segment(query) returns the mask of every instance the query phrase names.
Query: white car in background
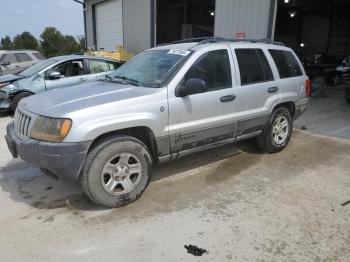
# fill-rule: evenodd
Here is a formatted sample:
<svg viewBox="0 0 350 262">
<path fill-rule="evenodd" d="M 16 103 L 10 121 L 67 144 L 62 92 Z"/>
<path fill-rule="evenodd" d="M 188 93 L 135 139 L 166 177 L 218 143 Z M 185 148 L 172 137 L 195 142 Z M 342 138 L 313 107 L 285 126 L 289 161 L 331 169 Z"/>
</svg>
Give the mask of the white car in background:
<svg viewBox="0 0 350 262">
<path fill-rule="evenodd" d="M 32 50 L 13 50 L 9 51 L 3 50 L 1 51 L 0 52 L 0 75 L 12 74 L 16 74 L 37 63 L 45 59 L 38 51 Z"/>
</svg>

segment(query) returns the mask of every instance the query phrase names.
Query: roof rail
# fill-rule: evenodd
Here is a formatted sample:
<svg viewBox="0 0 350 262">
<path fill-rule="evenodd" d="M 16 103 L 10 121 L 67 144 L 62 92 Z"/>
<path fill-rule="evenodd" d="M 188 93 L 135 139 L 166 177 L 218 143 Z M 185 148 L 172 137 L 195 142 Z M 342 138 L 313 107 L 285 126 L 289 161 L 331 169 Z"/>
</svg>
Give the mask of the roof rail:
<svg viewBox="0 0 350 262">
<path fill-rule="evenodd" d="M 199 42 L 213 38 L 211 37 L 200 37 L 198 38 L 190 38 L 186 39 L 178 40 L 171 42 L 171 44 L 177 44 L 186 43 Z"/>
<path fill-rule="evenodd" d="M 198 44 L 214 43 L 219 42 L 241 42 L 260 43 L 273 44 L 278 45 L 285 46 L 284 43 L 280 42 L 273 41 L 269 39 L 234 39 L 219 37 L 202 37 L 200 38 L 192 38 L 180 40 L 175 41 L 170 43 L 171 44 L 190 43 L 194 42 L 198 42 Z"/>
<path fill-rule="evenodd" d="M 192 38 L 174 41 L 170 43 L 165 43 L 157 45 L 158 46 L 162 46 L 172 44 L 176 44 L 191 43 L 196 42 L 197 44 L 198 45 L 211 43 L 226 42 L 240 42 L 259 43 L 273 44 L 276 45 L 285 46 L 285 43 L 273 41 L 269 39 L 232 39 L 220 37 L 201 37 L 199 38 Z"/>
<path fill-rule="evenodd" d="M 261 43 L 272 44 L 276 45 L 285 46 L 285 44 L 281 42 L 271 41 L 273 40 L 267 39 L 226 39 L 226 41 L 231 42 L 244 42 L 257 43 Z"/>
</svg>

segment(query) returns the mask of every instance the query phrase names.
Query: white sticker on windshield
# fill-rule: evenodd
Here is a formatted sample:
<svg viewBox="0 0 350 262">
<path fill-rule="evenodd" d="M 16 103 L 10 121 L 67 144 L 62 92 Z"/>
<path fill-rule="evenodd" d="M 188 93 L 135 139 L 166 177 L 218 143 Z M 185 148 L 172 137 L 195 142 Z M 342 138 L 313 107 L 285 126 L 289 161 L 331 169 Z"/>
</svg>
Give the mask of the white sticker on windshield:
<svg viewBox="0 0 350 262">
<path fill-rule="evenodd" d="M 179 49 L 172 49 L 166 54 L 172 54 L 176 55 L 187 56 L 190 52 L 191 51 Z"/>
</svg>

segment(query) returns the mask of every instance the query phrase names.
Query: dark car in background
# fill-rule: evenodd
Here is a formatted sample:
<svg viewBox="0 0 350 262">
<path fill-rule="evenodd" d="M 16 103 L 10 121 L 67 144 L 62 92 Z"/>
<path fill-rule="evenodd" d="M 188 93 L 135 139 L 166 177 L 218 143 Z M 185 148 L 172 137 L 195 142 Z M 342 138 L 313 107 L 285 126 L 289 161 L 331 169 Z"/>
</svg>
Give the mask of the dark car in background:
<svg viewBox="0 0 350 262">
<path fill-rule="evenodd" d="M 32 50 L 12 50 L 8 51 L 4 50 L 0 50 L 0 75 L 14 74 L 18 73 L 35 64 L 45 59 L 38 51 Z"/>
<path fill-rule="evenodd" d="M 11 74 L 0 77 L 0 111 L 6 111 L 10 110 L 15 111 L 20 100 L 25 97 L 41 92 L 49 90 L 71 86 L 104 78 L 108 74 L 121 66 L 123 62 L 101 57 L 93 57 L 78 55 L 70 55 L 50 58 L 42 61 L 17 74 Z"/>
<path fill-rule="evenodd" d="M 330 55 L 328 56 L 321 56 L 313 63 L 309 63 L 305 64 L 305 69 L 308 76 L 312 79 L 319 77 L 322 77 L 328 85 L 337 85 L 349 75 L 350 71 L 349 63 L 350 61 L 350 55 Z"/>
</svg>

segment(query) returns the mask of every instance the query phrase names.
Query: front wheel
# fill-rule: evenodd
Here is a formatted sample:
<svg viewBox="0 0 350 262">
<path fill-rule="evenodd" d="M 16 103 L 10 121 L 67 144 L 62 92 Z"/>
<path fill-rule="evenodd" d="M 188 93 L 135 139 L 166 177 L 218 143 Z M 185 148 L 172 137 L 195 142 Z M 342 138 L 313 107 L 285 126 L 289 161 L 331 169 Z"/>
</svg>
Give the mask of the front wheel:
<svg viewBox="0 0 350 262">
<path fill-rule="evenodd" d="M 96 145 L 88 155 L 84 165 L 83 171 L 80 180 L 83 190 L 90 199 L 96 203 L 108 207 L 120 207 L 128 204 L 134 201 L 140 197 L 148 185 L 150 180 L 151 166 L 151 156 L 145 145 L 140 141 L 132 137 L 126 136 L 118 136 L 106 140 Z"/>
<path fill-rule="evenodd" d="M 293 125 L 292 117 L 290 112 L 287 108 L 283 107 L 279 107 L 274 110 L 271 117 L 269 121 L 263 130 L 263 131 L 257 138 L 257 142 L 260 148 L 265 151 L 269 153 L 275 153 L 280 151 L 284 149 L 288 144 L 291 136 Z"/>
<path fill-rule="evenodd" d="M 18 94 L 12 99 L 11 108 L 13 112 L 15 112 L 21 99 L 22 99 L 29 96 L 33 95 L 32 93 L 28 92 L 22 92 Z"/>
</svg>

